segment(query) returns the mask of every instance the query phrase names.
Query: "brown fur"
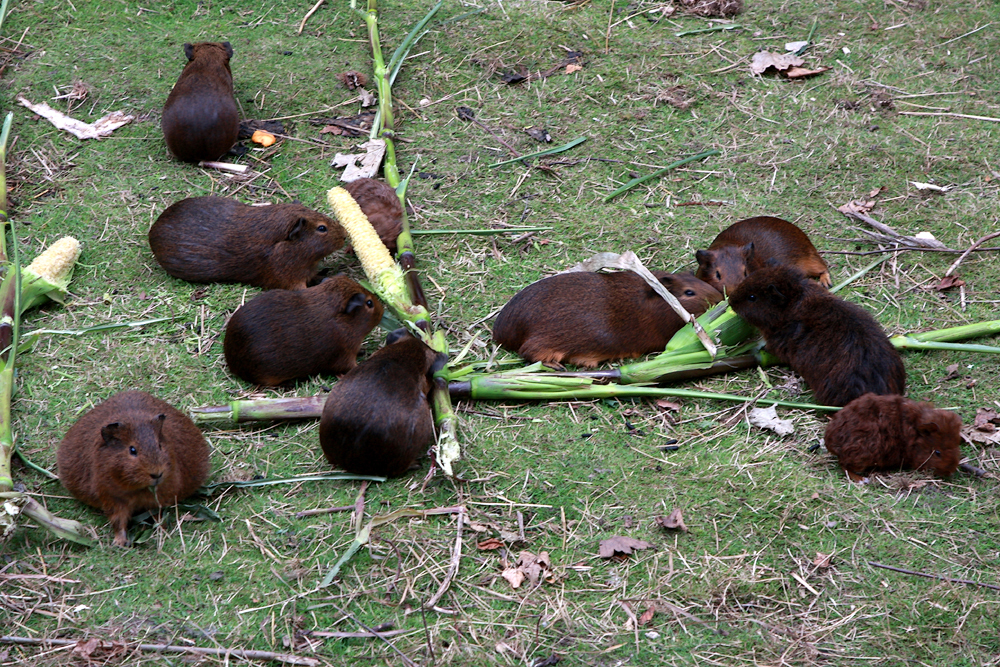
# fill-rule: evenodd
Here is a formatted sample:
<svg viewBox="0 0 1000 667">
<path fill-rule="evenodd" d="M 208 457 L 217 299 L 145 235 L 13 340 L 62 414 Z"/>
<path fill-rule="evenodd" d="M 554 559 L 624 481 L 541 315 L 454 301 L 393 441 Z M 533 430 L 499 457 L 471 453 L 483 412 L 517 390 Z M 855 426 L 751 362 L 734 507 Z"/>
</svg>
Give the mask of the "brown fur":
<svg viewBox="0 0 1000 667">
<path fill-rule="evenodd" d="M 359 178 L 342 186 L 348 191 L 358 204 L 389 251 L 395 253 L 397 249 L 396 240 L 402 229 L 403 210 L 398 196 L 393 188 L 384 182 L 370 178 Z"/>
<path fill-rule="evenodd" d="M 168 148 L 181 161 L 196 163 L 203 160 L 215 160 L 227 153 L 236 141 L 239 129 L 239 117 L 234 97 L 233 82 L 229 62 L 234 52 L 229 42 L 219 43 L 184 44 L 184 49 L 188 61 L 167 99 L 162 114 L 161 126 Z"/>
<path fill-rule="evenodd" d="M 398 330 L 388 336 L 386 345 L 343 377 L 332 389 L 325 404 L 320 425 L 320 442 L 326 457 L 331 464 L 352 473 L 390 476 L 403 475 L 434 440 L 434 424 L 428 399 L 433 373 L 442 367 L 447 359 L 404 331 Z"/>
<path fill-rule="evenodd" d="M 810 278 L 816 279 L 828 289 L 832 284 L 827 265 L 804 232 L 792 223 L 778 218 L 764 216 L 738 221 L 720 233 L 707 250 L 698 250 L 695 255 L 699 265 L 696 276 L 712 285 L 716 289 L 730 294 L 746 276 L 765 265 L 772 259 L 782 264 L 795 266 Z"/>
<path fill-rule="evenodd" d="M 303 289 L 316 274 L 316 266 L 326 256 L 344 246 L 345 232 L 339 224 L 326 216 L 296 203 L 284 203 L 258 207 L 249 206 L 228 198 L 206 196 L 181 200 L 168 207 L 158 218 L 149 231 L 150 246 L 158 262 L 170 275 L 192 282 L 237 282 L 269 289 Z"/>
<path fill-rule="evenodd" d="M 141 391 L 125 391 L 114 395 L 82 416 L 69 430 L 60 444 L 57 456 L 60 478 L 65 487 L 79 500 L 102 510 L 108 517 L 115 534 L 114 544 L 118 546 L 128 546 L 127 528 L 130 517 L 138 511 L 173 505 L 194 493 L 206 480 L 209 470 L 209 448 L 201 432 L 188 417 L 165 402 Z"/>
<path fill-rule="evenodd" d="M 860 306 L 839 299 L 792 267 L 784 266 L 768 266 L 754 272 L 733 291 L 729 302 L 734 311 L 750 324 L 761 330 L 769 351 L 788 364 L 806 380 L 817 402 L 824 405 L 843 406 L 867 392 L 883 395 L 904 393 L 906 376 L 902 359 L 872 316 Z"/>
<path fill-rule="evenodd" d="M 660 296 L 636 273 L 625 271 L 614 273 L 573 272 L 555 275 L 531 284 L 513 297 L 497 316 L 493 331 L 493 341 L 529 360 L 555 364 L 569 363 L 589 367 L 611 359 L 637 357 L 664 349 L 669 340 L 683 324 L 682 320 Z M 654 272 L 655 277 L 694 315 L 702 314 L 709 305 L 719 302 L 723 297 L 718 291 L 691 275 Z"/>
<path fill-rule="evenodd" d="M 829 452 L 837 456 L 841 467 L 848 472 L 860 476 L 876 470 L 889 471 L 907 469 L 930 470 L 941 476 L 950 476 L 958 467 L 960 461 L 961 419 L 952 411 L 935 409 L 930 403 L 921 403 L 896 395 L 881 396 L 868 393 L 854 400 L 833 416 L 826 429 L 825 444 Z"/>
<path fill-rule="evenodd" d="M 231 372 L 247 382 L 271 386 L 319 374 L 331 375 L 345 373 L 356 366 L 356 358 L 364 338 L 381 320 L 383 309 L 381 302 L 352 279 L 340 273 L 305 291 L 273 290 L 261 293 L 236 311 L 228 322 L 224 343 L 225 358 Z"/>
</svg>

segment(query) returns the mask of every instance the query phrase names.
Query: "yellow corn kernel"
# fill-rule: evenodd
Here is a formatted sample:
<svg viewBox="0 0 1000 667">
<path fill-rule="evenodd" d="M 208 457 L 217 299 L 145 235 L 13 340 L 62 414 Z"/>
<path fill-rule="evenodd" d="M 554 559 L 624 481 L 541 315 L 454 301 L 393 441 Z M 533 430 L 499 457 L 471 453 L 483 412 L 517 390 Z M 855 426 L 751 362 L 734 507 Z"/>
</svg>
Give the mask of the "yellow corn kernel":
<svg viewBox="0 0 1000 667">
<path fill-rule="evenodd" d="M 81 252 L 81 243 L 73 237 L 68 236 L 60 239 L 35 258 L 27 268 L 26 271 L 55 285 L 62 285 L 64 289 L 69 280 L 69 276 Z"/>
</svg>

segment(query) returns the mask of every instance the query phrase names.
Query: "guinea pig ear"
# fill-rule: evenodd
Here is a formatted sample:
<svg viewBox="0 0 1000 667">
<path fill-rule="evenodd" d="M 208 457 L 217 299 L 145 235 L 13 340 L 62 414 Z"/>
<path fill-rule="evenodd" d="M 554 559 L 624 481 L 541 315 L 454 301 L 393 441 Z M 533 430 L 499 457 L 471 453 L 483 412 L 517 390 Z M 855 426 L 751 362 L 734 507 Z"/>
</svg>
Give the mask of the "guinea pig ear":
<svg viewBox="0 0 1000 667">
<path fill-rule="evenodd" d="M 929 436 L 939 432 L 939 426 L 935 420 L 928 420 L 927 421 L 919 422 L 916 427 L 918 434 L 925 436 Z"/>
<path fill-rule="evenodd" d="M 159 414 L 151 420 L 151 424 L 154 432 L 157 438 L 161 436 L 164 423 L 166 419 L 166 414 Z"/>
<path fill-rule="evenodd" d="M 696 261 L 698 262 L 699 266 L 705 266 L 710 264 L 713 258 L 714 254 L 712 251 L 706 250 L 697 250 L 695 254 Z"/>
<path fill-rule="evenodd" d="M 779 305 L 784 304 L 788 301 L 787 297 L 773 284 L 769 284 L 765 289 L 765 293 L 770 297 L 772 301 Z"/>
<path fill-rule="evenodd" d="M 308 222 L 305 218 L 300 217 L 294 223 L 288 233 L 286 240 L 290 242 L 296 242 L 304 235 Z"/>
<path fill-rule="evenodd" d="M 228 58 L 232 58 L 234 51 L 229 41 L 221 43 L 225 50 Z"/>
<path fill-rule="evenodd" d="M 445 367 L 448 361 L 448 355 L 444 353 L 438 353 L 428 372 L 428 375 L 431 376 L 441 370 Z"/>
<path fill-rule="evenodd" d="M 400 328 L 393 331 L 388 334 L 386 338 L 386 346 L 392 345 L 408 335 L 408 331 L 404 328 Z"/>
<path fill-rule="evenodd" d="M 125 430 L 123 424 L 116 422 L 112 422 L 101 428 L 101 433 L 103 441 L 102 446 L 110 445 L 122 439 Z"/>
<path fill-rule="evenodd" d="M 194 50 L 193 45 L 189 43 L 184 43 L 183 48 L 184 52 L 188 60 L 193 60 L 194 54 Z"/>
<path fill-rule="evenodd" d="M 753 259 L 755 252 L 755 246 L 753 242 L 750 242 L 743 247 L 742 252 L 745 262 L 749 262 Z"/>
<path fill-rule="evenodd" d="M 363 308 L 368 300 L 368 296 L 363 293 L 356 293 L 350 297 L 345 307 L 344 312 L 349 315 L 353 314 L 358 309 Z"/>
</svg>

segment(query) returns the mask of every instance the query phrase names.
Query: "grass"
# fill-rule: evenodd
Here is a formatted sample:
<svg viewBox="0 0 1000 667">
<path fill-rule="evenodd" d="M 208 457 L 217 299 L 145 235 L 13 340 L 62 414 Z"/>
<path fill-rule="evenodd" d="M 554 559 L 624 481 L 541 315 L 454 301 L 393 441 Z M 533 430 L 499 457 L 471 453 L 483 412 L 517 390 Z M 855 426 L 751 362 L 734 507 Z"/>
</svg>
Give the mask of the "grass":
<svg viewBox="0 0 1000 667">
<path fill-rule="evenodd" d="M 822 416 L 782 410 L 798 430 L 783 439 L 746 426 L 742 408 L 688 399 L 674 412 L 647 402 L 459 405 L 465 485 L 437 478 L 421 491 L 421 473 L 368 488 L 365 519 L 401 508 L 468 507 L 460 569 L 437 610 L 420 610 L 445 577 L 455 537 L 454 516 L 401 520 L 379 529 L 328 590 L 314 588 L 355 534 L 348 511 L 297 519 L 296 511 L 354 504 L 358 483 L 321 482 L 220 492 L 206 502 L 222 523 L 185 522 L 131 550 L 114 549 L 106 520 L 33 471 L 15 465 L 15 476 L 59 515 L 94 524 L 103 546 L 90 551 L 57 543 L 27 525 L 0 545 L 0 618 L 6 634 L 172 643 L 298 653 L 328 664 L 403 664 L 385 643 L 369 639 L 308 639 L 303 632 L 390 624 L 412 632 L 389 641 L 418 664 L 530 664 L 555 652 L 571 665 L 722 664 L 998 664 L 997 592 L 876 569 L 868 561 L 998 585 L 1000 504 L 994 478 L 940 481 L 910 473 L 883 476 L 864 488 L 850 485 L 829 457 L 807 450 L 822 437 Z M 873 215 L 907 235 L 927 230 L 950 247 L 964 249 L 998 225 L 1000 124 L 953 117 L 905 116 L 899 111 L 943 111 L 1000 118 L 994 27 L 945 43 L 1000 17 L 995 2 L 752 2 L 738 21 L 745 29 L 676 37 L 676 32 L 709 26 L 704 19 L 650 15 L 662 3 L 487 2 L 445 7 L 395 82 L 401 173 L 420 160 L 408 192 L 414 229 L 481 228 L 501 223 L 552 226 L 525 242 L 464 235 L 416 238 L 430 304 L 457 351 L 475 334 L 488 341 L 491 314 L 526 284 L 599 251 L 635 250 L 650 269 L 691 270 L 694 253 L 735 219 L 771 213 L 799 223 L 826 254 L 836 283 L 872 258 L 834 253 L 874 249 L 835 208 L 885 185 Z M 34 461 L 53 469 L 57 444 L 75 418 L 117 390 L 143 388 L 184 409 L 247 395 L 252 389 L 228 375 L 220 352 L 226 318 L 256 290 L 230 285 L 191 285 L 164 275 L 149 251 L 145 232 L 163 209 L 180 198 L 217 192 L 250 203 L 294 199 L 324 210 L 323 194 L 337 180 L 328 162 L 361 142 L 320 133 L 307 119 L 357 113 L 335 75 L 349 69 L 371 72 L 365 29 L 342 2 L 326 3 L 295 36 L 306 5 L 288 2 L 241 8 L 177 1 L 148 9 L 121 0 L 15 4 L 4 27 L 2 95 L 16 113 L 7 174 L 23 258 L 66 233 L 85 243 L 68 307 L 49 306 L 26 317 L 26 328 L 72 328 L 174 315 L 173 322 L 79 338 L 45 338 L 22 356 L 14 407 L 19 447 Z M 159 129 L 159 111 L 182 65 L 184 41 L 231 40 L 237 97 L 245 118 L 285 118 L 290 139 L 240 160 L 255 169 L 249 178 L 204 171 L 170 160 Z M 931 290 L 955 256 L 902 252 L 841 295 L 868 308 L 893 335 L 995 318 L 1000 269 L 992 253 L 973 254 L 961 265 L 965 296 Z M 325 472 L 314 422 L 209 430 L 214 480 Z M 966 353 L 905 353 L 910 396 L 955 408 L 966 422 L 996 398 L 998 360 Z M 100 142 L 77 142 L 14 104 L 16 93 L 69 110 L 68 101 L 50 99 L 80 79 L 90 89 L 69 113 L 88 122 L 119 108 L 139 118 Z M 751 54 L 805 38 L 816 17 L 818 30 L 805 61 L 834 68 L 802 83 L 748 74 Z M 500 576 L 504 554 L 474 546 L 487 537 L 503 537 L 512 561 L 521 549 L 550 552 L 558 582 L 512 590 Z M 487 167 L 512 156 L 492 136 L 456 116 L 463 105 L 523 154 L 544 148 L 521 129 L 544 126 L 556 145 L 586 135 L 586 143 L 541 161 L 549 170 L 522 163 Z M 379 23 L 387 55 L 433 3 L 386 3 Z M 518 69 L 544 70 L 565 58 L 564 47 L 585 52 L 583 70 L 516 85 L 501 84 L 497 74 Z M 0 645 L 0 664 L 62 665 L 75 662 L 69 651 Z M 603 198 L 632 178 L 712 147 L 723 154 L 673 171 L 605 204 Z M 616 534 L 652 541 L 655 547 L 617 563 L 596 558 L 598 542 Z M 700 389 L 755 394 L 765 387 L 753 371 L 692 383 Z M 164 656 L 120 650 L 94 655 L 111 664 L 159 664 Z M 691 532 L 668 533 L 651 522 L 679 506 Z M 998 464 L 996 449 L 965 445 L 963 454 L 993 473 Z M 766 371 L 788 399 L 800 391 L 785 368 Z M 656 99 L 680 85 L 695 102 L 682 110 Z M 332 380 L 319 378 L 270 395 L 312 394 Z M 910 180 L 957 186 L 943 195 L 918 192 Z M 328 267 L 361 276 L 351 256 L 334 255 Z M 653 605 L 654 619 L 636 632 L 622 603 L 637 617 Z M 818 553 L 833 555 L 829 569 L 812 564 Z M 479 342 L 474 354 L 486 360 L 493 348 Z M 960 378 L 945 380 L 950 364 L 960 364 Z M 480 6 L 486 11 L 445 23 Z"/>
</svg>

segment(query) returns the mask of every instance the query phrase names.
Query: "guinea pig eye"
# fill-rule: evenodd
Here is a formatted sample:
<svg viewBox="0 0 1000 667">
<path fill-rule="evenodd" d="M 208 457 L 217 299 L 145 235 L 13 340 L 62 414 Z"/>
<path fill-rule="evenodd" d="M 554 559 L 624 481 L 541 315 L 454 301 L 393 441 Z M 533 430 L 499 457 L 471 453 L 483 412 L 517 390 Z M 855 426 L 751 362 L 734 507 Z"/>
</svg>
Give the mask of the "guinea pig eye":
<svg viewBox="0 0 1000 667">
<path fill-rule="evenodd" d="M 936 457 L 941 457 L 941 452 L 938 450 L 934 450 L 933 455 Z"/>
<path fill-rule="evenodd" d="M 133 456 L 137 456 L 137 451 L 135 447 L 134 446 L 130 446 L 129 451 L 130 455 Z"/>
<path fill-rule="evenodd" d="M 325 225 L 319 225 L 317 228 L 317 232 L 324 233 L 328 232 L 327 231 L 327 226 Z"/>
<path fill-rule="evenodd" d="M 371 299 L 367 299 L 369 300 L 366 300 L 366 307 L 371 308 L 373 308 L 374 305 L 372 300 Z"/>
<path fill-rule="evenodd" d="M 696 296 L 695 290 L 691 289 L 686 289 L 684 293 L 685 296 L 690 297 Z"/>
<path fill-rule="evenodd" d="M 753 294 L 749 294 L 751 295 L 748 295 L 747 300 L 751 302 L 755 302 L 756 298 L 757 297 Z"/>
<path fill-rule="evenodd" d="M 719 280 L 721 280 L 721 272 L 717 270 L 716 273 L 716 278 Z"/>
</svg>

